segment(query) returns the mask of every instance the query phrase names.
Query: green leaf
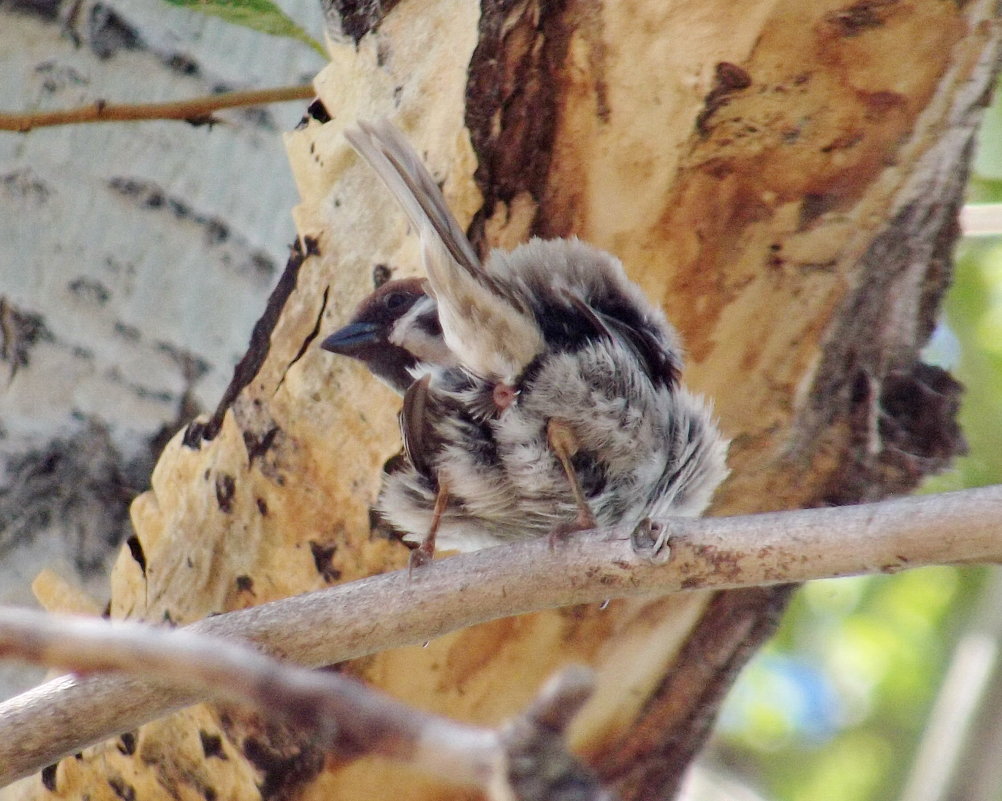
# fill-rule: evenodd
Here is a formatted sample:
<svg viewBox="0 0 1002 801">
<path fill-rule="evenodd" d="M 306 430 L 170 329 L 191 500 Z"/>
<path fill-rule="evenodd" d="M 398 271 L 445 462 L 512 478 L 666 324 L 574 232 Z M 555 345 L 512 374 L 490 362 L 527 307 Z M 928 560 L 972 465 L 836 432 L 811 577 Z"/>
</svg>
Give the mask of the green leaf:
<svg viewBox="0 0 1002 801">
<path fill-rule="evenodd" d="M 270 0 L 164 0 L 172 5 L 190 9 L 219 17 L 230 23 L 242 26 L 271 35 L 292 38 L 307 44 L 326 59 L 327 55 L 322 45 L 298 25 Z"/>
</svg>

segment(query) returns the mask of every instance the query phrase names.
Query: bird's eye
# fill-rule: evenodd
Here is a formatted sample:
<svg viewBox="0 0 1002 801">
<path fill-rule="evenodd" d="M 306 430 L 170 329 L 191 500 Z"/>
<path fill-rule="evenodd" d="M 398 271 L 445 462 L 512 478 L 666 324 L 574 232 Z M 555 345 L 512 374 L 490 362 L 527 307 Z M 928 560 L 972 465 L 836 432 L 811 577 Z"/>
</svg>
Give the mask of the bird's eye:
<svg viewBox="0 0 1002 801">
<path fill-rule="evenodd" d="M 400 308 L 407 304 L 409 300 L 409 296 L 405 293 L 401 292 L 390 292 L 385 296 L 383 301 L 385 308 L 392 311 Z"/>
</svg>

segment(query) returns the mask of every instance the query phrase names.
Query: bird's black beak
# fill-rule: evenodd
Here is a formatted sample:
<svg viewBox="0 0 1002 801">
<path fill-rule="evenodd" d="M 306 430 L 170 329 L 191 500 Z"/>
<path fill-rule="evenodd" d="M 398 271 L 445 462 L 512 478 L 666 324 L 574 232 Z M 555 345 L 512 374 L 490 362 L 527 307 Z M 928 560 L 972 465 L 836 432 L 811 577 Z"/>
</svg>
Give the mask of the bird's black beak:
<svg viewBox="0 0 1002 801">
<path fill-rule="evenodd" d="M 365 322 L 359 322 L 346 325 L 329 336 L 321 343 L 320 347 L 325 350 L 342 355 L 357 357 L 360 351 L 382 343 L 381 327 L 375 323 Z"/>
</svg>

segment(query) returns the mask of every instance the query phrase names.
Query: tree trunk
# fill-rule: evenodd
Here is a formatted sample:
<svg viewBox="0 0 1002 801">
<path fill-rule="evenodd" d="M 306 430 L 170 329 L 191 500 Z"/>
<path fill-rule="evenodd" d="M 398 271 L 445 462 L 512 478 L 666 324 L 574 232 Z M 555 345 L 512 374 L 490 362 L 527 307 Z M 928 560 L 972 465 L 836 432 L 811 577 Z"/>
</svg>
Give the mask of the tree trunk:
<svg viewBox="0 0 1002 801">
<path fill-rule="evenodd" d="M 74 604 L 100 610 L 108 600 L 108 574 L 115 552 L 130 533 L 128 502 L 147 487 L 152 466 L 167 440 L 198 411 L 215 407 L 268 293 L 282 271 L 292 236 L 288 210 L 297 195 L 277 133 L 293 126 L 303 112 L 300 104 L 221 112 L 214 127 L 160 121 L 39 128 L 27 134 L 0 133 L 0 604 L 31 603 L 31 582 L 44 567 L 59 573 L 64 590 L 80 586 L 95 597 Z M 11 0 L 0 3 L 0 107 L 4 112 L 71 108 L 103 99 L 111 103 L 163 101 L 209 95 L 223 87 L 238 89 L 300 81 L 323 65 L 319 55 L 295 41 L 270 37 L 150 0 Z M 32 685 L 12 677 L 14 664 L 0 664 L 0 698 Z M 293 13 L 320 15 L 312 0 L 286 0 Z"/>
<path fill-rule="evenodd" d="M 302 201 L 294 212 L 301 240 L 216 413 L 190 425 L 169 443 L 153 474 L 152 488 L 131 506 L 136 538 L 120 555 L 112 579 L 112 615 L 178 623 L 402 566 L 408 553 L 399 543 L 371 535 L 369 511 L 383 462 L 398 449 L 394 397 L 356 366 L 317 350 L 317 337 L 339 325 L 377 277 L 418 272 L 416 243 L 389 196 L 345 144 L 341 130 L 359 118 L 390 116 L 421 152 L 478 249 L 513 245 L 530 236 L 579 236 L 618 255 L 650 297 L 661 302 L 687 346 L 686 383 L 712 398 L 730 446 L 731 477 L 718 494 L 714 514 L 851 503 L 908 491 L 963 447 L 954 418 L 960 388 L 948 375 L 918 359 L 946 286 L 974 130 L 999 65 L 995 2 L 864 0 L 856 4 L 706 0 L 696 3 L 619 2 L 493 3 L 411 0 L 370 12 L 342 2 L 329 8 L 331 63 L 315 80 L 320 99 L 307 123 L 286 138 Z M 459 719 L 495 724 L 526 704 L 547 677 L 567 662 L 591 663 L 598 673 L 599 691 L 573 726 L 573 747 L 626 799 L 670 798 L 710 729 L 720 700 L 748 657 L 772 630 L 791 589 L 782 587 L 626 601 L 512 618 L 339 666 L 400 698 Z M 308 742 L 230 710 L 195 707 L 67 760 L 43 779 L 60 796 L 164 798 L 443 799 L 470 795 L 374 760 L 319 754 Z M 25 796 L 50 797 L 39 782 Z"/>
</svg>

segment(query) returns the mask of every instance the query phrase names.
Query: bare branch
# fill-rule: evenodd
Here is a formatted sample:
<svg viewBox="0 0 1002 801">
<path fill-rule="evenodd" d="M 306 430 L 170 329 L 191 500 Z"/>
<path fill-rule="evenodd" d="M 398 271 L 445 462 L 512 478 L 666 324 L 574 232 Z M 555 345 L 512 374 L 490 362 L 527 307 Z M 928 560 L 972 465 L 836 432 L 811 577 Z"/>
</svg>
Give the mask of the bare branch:
<svg viewBox="0 0 1002 801">
<path fill-rule="evenodd" d="M 241 704 L 312 735 L 322 748 L 356 754 L 374 754 L 409 763 L 455 783 L 477 786 L 503 801 L 546 801 L 559 789 L 561 798 L 599 801 L 611 798 L 565 748 L 563 735 L 567 725 L 591 693 L 593 681 L 587 668 L 572 668 L 553 679 L 526 713 L 503 732 L 462 724 L 415 709 L 368 689 L 362 682 L 334 673 L 317 672 L 278 662 L 244 645 L 189 631 L 166 631 L 138 623 L 52 615 L 20 608 L 0 608 L 0 658 L 17 658 L 37 664 L 83 672 L 123 672 L 143 675 L 196 692 L 204 698 Z"/>
<path fill-rule="evenodd" d="M 312 84 L 268 89 L 227 92 L 175 102 L 140 104 L 112 104 L 102 100 L 83 106 L 61 110 L 17 113 L 0 112 L 0 129 L 25 133 L 35 128 L 78 123 L 113 122 L 164 119 L 185 120 L 195 122 L 209 122 L 213 112 L 228 108 L 309 99 L 316 95 Z"/>
<path fill-rule="evenodd" d="M 1002 203 L 986 203 L 984 204 L 966 204 L 961 208 L 960 222 L 964 235 L 973 237 L 988 236 L 997 236 L 1002 234 Z"/>
<path fill-rule="evenodd" d="M 557 676 L 546 685 L 524 715 L 514 721 L 503 735 L 507 766 L 506 779 L 516 798 L 528 801 L 545 801 L 554 797 L 571 801 L 613 801 L 612 793 L 601 788 L 592 774 L 584 769 L 565 749 L 563 736 L 568 725 L 592 692 L 593 680 L 589 670 L 572 666 Z"/>
<path fill-rule="evenodd" d="M 252 642 L 268 652 L 310 667 L 331 664 L 389 648 L 420 643 L 454 630 L 498 618 L 567 605 L 599 602 L 606 599 L 707 588 L 720 589 L 797 582 L 820 578 L 902 570 L 928 564 L 1002 561 L 1002 486 L 864 505 L 724 518 L 665 520 L 672 554 L 666 562 L 653 534 L 612 529 L 582 532 L 551 548 L 545 537 L 436 561 L 408 576 L 407 571 L 379 575 L 324 590 L 209 618 L 188 627 L 193 631 Z M 68 754 L 201 699 L 197 693 L 124 677 L 61 677 L 0 705 L 0 783 L 27 775 Z"/>
</svg>

